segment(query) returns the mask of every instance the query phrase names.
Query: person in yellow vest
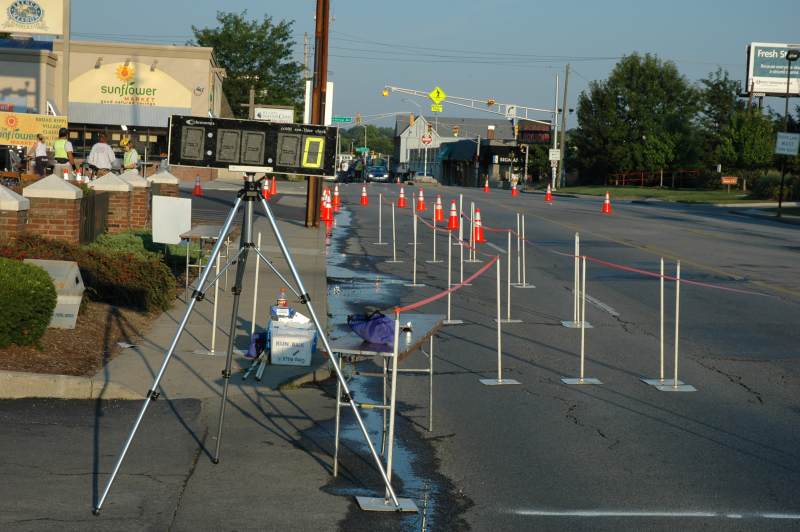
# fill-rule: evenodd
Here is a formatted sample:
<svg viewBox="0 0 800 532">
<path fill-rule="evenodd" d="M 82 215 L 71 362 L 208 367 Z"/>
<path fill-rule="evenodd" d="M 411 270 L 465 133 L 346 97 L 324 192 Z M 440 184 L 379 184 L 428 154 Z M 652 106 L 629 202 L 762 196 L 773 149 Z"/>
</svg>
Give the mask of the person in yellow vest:
<svg viewBox="0 0 800 532">
<path fill-rule="evenodd" d="M 130 169 L 137 169 L 140 158 L 138 153 L 134 147 L 132 141 L 127 137 L 120 140 L 120 146 L 124 149 L 123 160 L 123 169 L 127 170 Z"/>
<path fill-rule="evenodd" d="M 74 151 L 72 143 L 67 139 L 68 135 L 68 131 L 66 127 L 59 130 L 59 138 L 53 142 L 54 160 L 60 168 L 64 168 L 66 166 L 69 171 L 74 171 L 75 169 Z M 60 174 L 60 172 L 57 173 L 54 169 L 54 173 Z"/>
</svg>

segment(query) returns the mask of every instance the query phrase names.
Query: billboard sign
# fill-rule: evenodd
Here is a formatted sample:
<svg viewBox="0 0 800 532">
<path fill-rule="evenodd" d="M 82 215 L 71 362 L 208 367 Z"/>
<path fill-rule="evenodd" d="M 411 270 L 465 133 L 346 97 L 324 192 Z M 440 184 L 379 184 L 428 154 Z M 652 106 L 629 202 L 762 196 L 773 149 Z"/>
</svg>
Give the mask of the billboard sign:
<svg viewBox="0 0 800 532">
<path fill-rule="evenodd" d="M 0 0 L 0 32 L 11 33 L 54 35 L 63 35 L 64 8 L 63 0 Z"/>
<path fill-rule="evenodd" d="M 183 108 L 190 109 L 192 104 L 192 92 L 181 83 L 160 69 L 153 69 L 150 64 L 129 61 L 124 63 L 108 63 L 86 71 L 70 82 L 70 102 L 106 105 Z"/>
<path fill-rule="evenodd" d="M 747 79 L 746 92 L 761 93 L 767 96 L 785 96 L 787 91 L 787 76 L 789 63 L 786 59 L 786 55 L 789 49 L 800 49 L 800 44 L 760 43 L 751 43 L 747 49 Z M 789 86 L 789 96 L 800 96 L 800 61 L 794 61 L 792 65 Z"/>
<path fill-rule="evenodd" d="M 277 123 L 294 123 L 294 108 L 290 106 L 265 106 L 261 107 L 255 107 L 254 112 L 254 119 L 257 120 L 267 121 Z"/>
<path fill-rule="evenodd" d="M 36 135 L 42 132 L 48 145 L 58 138 L 58 132 L 60 128 L 67 127 L 67 118 L 63 116 L 56 116 L 36 114 L 5 112 L 0 112 L 0 145 L 17 145 L 30 146 L 36 139 Z"/>
</svg>

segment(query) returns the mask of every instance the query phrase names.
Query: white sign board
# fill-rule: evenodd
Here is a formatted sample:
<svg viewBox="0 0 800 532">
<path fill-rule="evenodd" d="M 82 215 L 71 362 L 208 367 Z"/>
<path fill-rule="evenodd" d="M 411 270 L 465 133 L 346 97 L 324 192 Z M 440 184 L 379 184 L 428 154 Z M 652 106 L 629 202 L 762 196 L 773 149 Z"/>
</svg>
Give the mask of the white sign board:
<svg viewBox="0 0 800 532">
<path fill-rule="evenodd" d="M 165 196 L 156 195 L 152 196 L 152 234 L 153 242 L 169 244 L 179 244 L 181 240 L 180 235 L 191 230 L 191 200 L 186 198 L 177 198 Z"/>
<path fill-rule="evenodd" d="M 777 135 L 777 139 L 774 153 L 779 155 L 796 156 L 800 150 L 800 133 L 791 133 L 779 132 Z"/>
<path fill-rule="evenodd" d="M 786 59 L 788 49 L 800 49 L 800 45 L 784 43 L 760 43 L 754 42 L 747 47 L 747 80 L 746 91 L 756 93 L 784 96 L 787 91 L 787 78 L 789 63 Z M 792 64 L 789 91 L 790 95 L 800 95 L 800 65 L 797 61 Z"/>
<path fill-rule="evenodd" d="M 280 123 L 294 123 L 294 109 L 290 107 L 256 107 L 254 111 L 254 119 L 259 120 Z"/>
<path fill-rule="evenodd" d="M 0 32 L 7 33 L 41 34 L 46 35 L 63 35 L 64 8 L 63 0 L 0 0 Z"/>
<path fill-rule="evenodd" d="M 561 154 L 560 149 L 549 149 L 549 160 L 552 161 L 559 161 L 561 158 Z"/>
</svg>

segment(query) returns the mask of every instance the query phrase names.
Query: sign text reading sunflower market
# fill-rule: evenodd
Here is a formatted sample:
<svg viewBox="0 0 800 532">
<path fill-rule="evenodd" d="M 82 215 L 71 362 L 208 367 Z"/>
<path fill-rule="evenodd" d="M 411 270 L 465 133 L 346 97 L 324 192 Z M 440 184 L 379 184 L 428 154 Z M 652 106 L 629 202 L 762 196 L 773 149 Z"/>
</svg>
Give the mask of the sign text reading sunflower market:
<svg viewBox="0 0 800 532">
<path fill-rule="evenodd" d="M 67 127 L 67 118 L 62 116 L 56 116 L 22 113 L 0 112 L 0 145 L 19 145 L 28 146 L 34 142 L 38 133 L 42 133 L 45 137 L 48 145 L 58 138 L 58 130 L 63 127 Z"/>
<path fill-rule="evenodd" d="M 82 74 L 70 82 L 70 98 L 72 102 L 108 105 L 158 107 L 169 107 L 179 109 L 191 108 L 192 92 L 181 83 L 160 69 L 153 69 L 147 64 L 136 62 L 126 63 L 113 63 L 94 68 Z"/>
</svg>

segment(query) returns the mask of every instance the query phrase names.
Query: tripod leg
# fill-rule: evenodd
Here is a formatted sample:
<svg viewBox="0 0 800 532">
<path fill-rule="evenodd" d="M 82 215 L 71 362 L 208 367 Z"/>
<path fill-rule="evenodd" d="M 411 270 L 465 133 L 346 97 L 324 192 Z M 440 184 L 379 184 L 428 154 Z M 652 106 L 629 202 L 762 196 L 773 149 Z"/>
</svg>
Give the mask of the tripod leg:
<svg viewBox="0 0 800 532">
<path fill-rule="evenodd" d="M 249 247 L 252 247 L 252 225 L 253 201 L 247 200 L 245 204 L 245 210 L 243 214 L 242 229 L 239 247 L 240 251 L 234 283 L 232 288 L 233 300 L 225 367 L 222 373 L 223 381 L 223 390 L 219 414 L 217 437 L 212 462 L 218 465 L 220 453 L 221 440 L 231 372 L 232 358 L 236 331 L 240 298 L 246 267 Z"/>
<path fill-rule="evenodd" d="M 301 278 L 297 270 L 272 212 L 267 202 L 261 196 L 260 201 L 268 219 L 282 253 L 301 294 L 301 301 L 305 304 L 325 349 L 329 354 L 329 360 L 333 366 L 345 400 L 350 406 L 352 410 L 375 463 L 385 484 L 388 493 L 395 508 L 399 509 L 400 505 L 385 469 L 366 428 L 356 403 L 352 399 L 350 391 L 327 336 L 317 316 Z"/>
<path fill-rule="evenodd" d="M 210 256 L 209 261 L 203 270 L 200 278 L 197 283 L 198 288 L 193 294 L 171 344 L 162 362 L 161 366 L 143 403 L 141 409 L 123 446 L 100 498 L 93 510 L 94 515 L 98 515 L 123 462 L 127 452 L 151 401 L 155 401 L 159 394 L 158 390 L 160 381 L 175 350 L 195 305 L 204 287 L 213 265 L 223 243 L 223 236 L 228 234 L 233 220 L 242 202 L 240 196 L 230 211 Z"/>
</svg>

